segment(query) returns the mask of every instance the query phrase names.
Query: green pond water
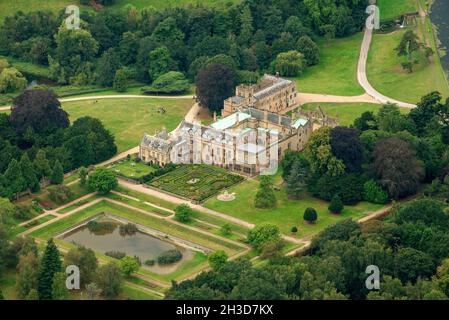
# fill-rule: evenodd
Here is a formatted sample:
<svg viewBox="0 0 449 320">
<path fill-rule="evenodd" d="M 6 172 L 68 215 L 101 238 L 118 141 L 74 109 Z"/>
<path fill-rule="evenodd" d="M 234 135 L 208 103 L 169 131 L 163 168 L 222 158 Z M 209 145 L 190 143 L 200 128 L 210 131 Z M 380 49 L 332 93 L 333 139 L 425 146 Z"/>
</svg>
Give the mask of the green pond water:
<svg viewBox="0 0 449 320">
<path fill-rule="evenodd" d="M 193 251 L 176 245 L 139 231 L 131 235 L 121 235 L 119 229 L 121 222 L 102 216 L 95 220 L 100 223 L 112 223 L 113 227 L 107 230 L 103 229 L 102 230 L 93 232 L 85 225 L 81 226 L 66 234 L 61 237 L 66 241 L 89 248 L 97 252 L 104 254 L 107 252 L 115 251 L 124 252 L 128 256 L 136 256 L 140 258 L 143 267 L 153 272 L 160 274 L 167 274 L 175 271 L 183 263 L 193 258 Z M 166 265 L 159 265 L 156 258 L 163 252 L 176 249 L 182 252 L 183 256 L 182 260 L 174 264 Z M 155 260 L 155 265 L 151 266 L 144 265 L 145 260 Z"/>
</svg>

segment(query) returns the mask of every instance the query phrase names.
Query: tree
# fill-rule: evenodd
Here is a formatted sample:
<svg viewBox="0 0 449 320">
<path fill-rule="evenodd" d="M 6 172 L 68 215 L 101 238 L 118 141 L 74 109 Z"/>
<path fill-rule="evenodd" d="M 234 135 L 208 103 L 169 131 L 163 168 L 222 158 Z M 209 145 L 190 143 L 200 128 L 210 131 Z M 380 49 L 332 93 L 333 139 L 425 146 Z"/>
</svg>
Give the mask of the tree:
<svg viewBox="0 0 449 320">
<path fill-rule="evenodd" d="M 112 262 L 105 265 L 100 266 L 98 269 L 96 278 L 95 282 L 102 291 L 106 298 L 110 299 L 114 298 L 118 296 L 122 290 L 122 283 L 123 281 L 122 276 L 122 272 L 119 266 L 115 263 Z"/>
<path fill-rule="evenodd" d="M 118 69 L 120 70 L 117 70 L 114 77 L 113 86 L 114 90 L 118 92 L 124 92 L 127 90 L 128 84 L 128 78 L 126 72 L 122 69 Z"/>
<path fill-rule="evenodd" d="M 91 283 L 85 286 L 86 290 L 87 299 L 90 300 L 97 300 L 102 291 L 101 290 L 98 286 L 98 285 L 94 283 Z"/>
<path fill-rule="evenodd" d="M 21 170 L 20 166 L 17 160 L 13 159 L 10 163 L 7 170 L 5 172 L 4 177 L 6 188 L 9 194 L 17 198 L 19 193 L 27 189 L 27 182 L 23 176 Z"/>
<path fill-rule="evenodd" d="M 271 69 L 273 73 L 278 73 L 282 76 L 293 77 L 301 75 L 304 69 L 304 57 L 302 53 L 292 50 L 294 51 L 283 52 L 278 54 L 276 58 L 271 64 Z"/>
<path fill-rule="evenodd" d="M 98 261 L 96 257 L 94 252 L 90 249 L 81 246 L 70 250 L 65 254 L 64 259 L 64 266 L 75 265 L 79 267 L 80 271 L 80 281 L 81 285 L 86 285 L 90 283 L 94 280 L 95 274 L 97 270 L 98 265 Z"/>
<path fill-rule="evenodd" d="M 149 93 L 177 94 L 185 92 L 190 88 L 190 83 L 181 72 L 171 71 L 161 75 L 153 82 L 151 86 L 149 86 L 142 88 L 142 91 Z"/>
<path fill-rule="evenodd" d="M 52 184 L 60 184 L 63 182 L 64 178 L 64 174 L 62 166 L 58 159 L 57 159 L 54 165 L 52 174 L 50 180 Z"/>
<path fill-rule="evenodd" d="M 305 221 L 309 223 L 313 223 L 317 220 L 318 216 L 316 210 L 313 208 L 309 208 L 311 207 L 307 208 L 306 209 L 303 217 Z"/>
<path fill-rule="evenodd" d="M 258 192 L 257 192 L 255 197 L 254 204 L 256 208 L 261 208 L 265 209 L 272 208 L 276 207 L 277 204 L 277 200 L 273 189 L 273 183 L 270 177 L 268 176 L 260 176 L 259 180 L 260 180 Z"/>
<path fill-rule="evenodd" d="M 27 153 L 24 153 L 21 158 L 19 163 L 22 175 L 26 182 L 27 188 L 32 191 L 35 192 L 39 191 L 40 187 L 39 182 L 34 169 L 33 165 L 28 156 Z"/>
<path fill-rule="evenodd" d="M 114 78 L 116 73 L 120 66 L 120 58 L 115 49 L 110 48 L 105 52 L 103 54 L 99 60 L 97 66 L 96 70 L 97 76 L 97 83 L 103 86 L 110 87 L 113 85 Z"/>
<path fill-rule="evenodd" d="M 297 199 L 304 190 L 306 186 L 306 181 L 308 170 L 308 163 L 302 158 L 296 158 L 293 163 L 289 174 L 286 179 L 287 188 L 287 192 L 289 196 Z"/>
<path fill-rule="evenodd" d="M 15 98 L 12 105 L 10 119 L 11 124 L 18 132 L 23 133 L 30 127 L 37 133 L 50 133 L 60 128 L 67 128 L 70 124 L 67 113 L 61 108 L 61 105 L 56 95 L 52 91 L 44 90 L 27 90 Z"/>
<path fill-rule="evenodd" d="M 388 196 L 386 192 L 373 180 L 369 180 L 364 184 L 363 199 L 366 201 L 378 204 L 383 204 L 387 203 L 388 199 Z"/>
<path fill-rule="evenodd" d="M 223 101 L 234 94 L 235 76 L 236 78 L 235 72 L 223 65 L 219 64 L 211 64 L 199 72 L 196 78 L 196 86 L 197 96 L 202 106 L 208 107 L 210 111 L 220 111 L 223 107 Z"/>
<path fill-rule="evenodd" d="M 132 257 L 126 256 L 120 260 L 119 264 L 122 272 L 125 277 L 129 277 L 134 273 L 138 271 L 140 267 L 139 263 L 135 257 Z"/>
<path fill-rule="evenodd" d="M 333 196 L 328 208 L 328 210 L 332 213 L 336 214 L 340 214 L 343 211 L 344 207 L 343 203 L 338 195 L 334 195 L 336 196 Z"/>
<path fill-rule="evenodd" d="M 332 150 L 333 155 L 344 162 L 345 167 L 348 172 L 358 172 L 361 170 L 361 166 L 363 162 L 363 148 L 362 144 L 360 140 L 359 133 L 357 129 L 342 127 L 336 127 L 331 130 L 331 140 L 330 142 Z"/>
<path fill-rule="evenodd" d="M 150 55 L 149 74 L 151 79 L 154 80 L 163 74 L 175 69 L 175 63 L 171 57 L 168 49 L 164 45 L 150 52 L 149 57 Z"/>
<path fill-rule="evenodd" d="M 115 173 L 109 170 L 102 168 L 97 168 L 96 170 L 89 174 L 87 184 L 90 189 L 104 195 L 109 193 L 110 191 L 118 186 L 118 181 Z"/>
<path fill-rule="evenodd" d="M 434 273 L 435 267 L 431 257 L 427 254 L 418 250 L 411 248 L 400 248 L 397 253 L 395 259 L 395 272 L 397 276 L 404 284 L 410 281 L 414 284 L 419 277 L 424 278 L 428 278 Z"/>
<path fill-rule="evenodd" d="M 310 37 L 306 36 L 301 36 L 303 37 L 299 38 L 296 44 L 296 50 L 302 54 L 304 55 L 305 63 L 306 61 L 307 66 L 317 65 L 319 63 L 320 59 L 320 51 L 317 45 L 316 44 Z"/>
<path fill-rule="evenodd" d="M 404 68 L 411 72 L 413 71 L 413 63 L 412 65 L 413 59 L 413 53 L 419 50 L 420 46 L 419 39 L 417 35 L 411 30 L 407 30 L 402 37 L 401 41 L 397 48 L 394 49 L 397 51 L 397 56 L 407 56 L 407 61 L 404 65 L 403 63 Z"/>
<path fill-rule="evenodd" d="M 373 112 L 371 111 L 367 111 L 363 113 L 362 114 L 362 115 L 354 120 L 354 127 L 358 129 L 359 131 L 376 130 L 377 128 L 377 123 Z"/>
<path fill-rule="evenodd" d="M 86 183 L 88 173 L 87 169 L 84 167 L 80 167 L 79 169 L 80 183 L 83 187 Z"/>
<path fill-rule="evenodd" d="M 311 166 L 312 172 L 320 176 L 327 175 L 331 177 L 335 177 L 341 175 L 345 172 L 345 166 L 343 161 L 334 156 L 332 152 L 331 141 L 331 128 L 327 127 L 322 127 L 319 129 L 314 131 L 311 136 L 305 147 L 305 155 Z"/>
<path fill-rule="evenodd" d="M 217 270 L 221 268 L 221 267 L 225 265 L 228 259 L 228 255 L 223 251 L 221 250 L 211 253 L 208 257 L 208 261 L 210 266 L 213 270 Z"/>
<path fill-rule="evenodd" d="M 400 198 L 415 193 L 424 174 L 424 171 L 421 163 L 417 161 L 415 153 L 410 147 L 408 143 L 396 138 L 389 138 L 378 142 L 373 153 L 373 161 L 371 167 L 377 178 L 377 180 L 382 187 L 386 189 L 389 195 L 394 198 Z"/>
<path fill-rule="evenodd" d="M 73 83 L 86 84 L 93 80 L 93 64 L 92 62 L 98 51 L 99 47 L 98 43 L 86 29 L 74 29 L 68 30 L 64 25 L 60 27 L 58 32 L 55 36 L 56 47 L 54 57 L 49 57 L 50 70 L 54 78 L 61 84 Z"/>
<path fill-rule="evenodd" d="M 180 204 L 182 205 L 178 205 L 175 209 L 175 219 L 183 223 L 187 223 L 191 221 L 193 213 L 193 210 L 186 204 Z"/>
<path fill-rule="evenodd" d="M 248 6 L 244 6 L 242 10 L 240 17 L 241 25 L 240 33 L 238 39 L 239 43 L 242 45 L 248 45 L 252 37 L 253 33 L 253 19 L 250 8 Z"/>
<path fill-rule="evenodd" d="M 282 254 L 282 249 L 283 249 L 285 245 L 284 241 L 280 240 L 274 240 L 276 241 L 271 241 L 266 243 L 262 246 L 260 258 L 261 256 L 261 259 L 268 259 L 276 257 L 280 257 Z"/>
<path fill-rule="evenodd" d="M 26 297 L 25 299 L 29 301 L 38 300 L 39 300 L 39 295 L 37 290 L 36 289 L 32 289 Z"/>
<path fill-rule="evenodd" d="M 0 71 L 0 93 L 11 93 L 20 91 L 26 88 L 27 84 L 27 80 L 17 69 L 13 68 L 6 68 L 2 70 L 4 71 Z"/>
<path fill-rule="evenodd" d="M 248 242 L 256 249 L 260 250 L 264 244 L 273 241 L 280 240 L 281 236 L 279 228 L 275 225 L 266 223 L 255 227 L 249 231 L 248 236 Z"/>
<path fill-rule="evenodd" d="M 38 282 L 38 268 L 39 264 L 37 258 L 33 253 L 30 253 L 26 255 L 21 255 L 19 258 L 19 262 L 17 267 L 18 271 L 16 286 L 16 288 L 18 295 L 21 299 L 25 299 L 29 295 L 30 291 L 37 288 Z"/>
<path fill-rule="evenodd" d="M 434 91 L 422 97 L 416 108 L 414 108 L 410 111 L 409 116 L 413 121 L 415 123 L 418 135 L 424 135 L 426 131 L 426 128 L 432 120 L 433 118 L 438 117 L 440 121 L 444 122 L 447 121 L 447 115 L 444 111 L 444 107 L 441 103 L 442 95 L 438 92 Z"/>
<path fill-rule="evenodd" d="M 56 272 L 54 276 L 52 288 L 52 299 L 55 300 L 66 300 L 68 297 L 68 291 L 66 286 L 66 282 L 67 276 L 64 272 Z"/>
<path fill-rule="evenodd" d="M 34 169 L 39 180 L 44 180 L 50 176 L 52 172 L 50 166 L 49 162 L 46 157 L 46 154 L 44 150 L 40 149 L 37 153 L 33 163 Z"/>
<path fill-rule="evenodd" d="M 52 300 L 52 288 L 55 274 L 61 271 L 61 265 L 60 254 L 55 244 L 51 238 L 47 243 L 44 254 L 41 260 L 38 277 L 38 291 L 40 300 Z"/>
</svg>

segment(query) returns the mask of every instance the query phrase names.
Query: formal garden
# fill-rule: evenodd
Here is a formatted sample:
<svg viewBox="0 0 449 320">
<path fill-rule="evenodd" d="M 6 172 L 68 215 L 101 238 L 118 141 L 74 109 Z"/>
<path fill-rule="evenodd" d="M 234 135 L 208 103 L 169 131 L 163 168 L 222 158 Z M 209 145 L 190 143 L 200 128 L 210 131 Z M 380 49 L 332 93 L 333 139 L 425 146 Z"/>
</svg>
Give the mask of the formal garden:
<svg viewBox="0 0 449 320">
<path fill-rule="evenodd" d="M 222 190 L 238 183 L 244 180 L 244 178 L 238 175 L 230 173 L 228 170 L 212 166 L 199 164 L 197 165 L 183 165 L 172 171 L 160 177 L 154 179 L 148 184 L 151 186 L 176 195 L 195 201 L 200 202 L 216 194 Z"/>
</svg>

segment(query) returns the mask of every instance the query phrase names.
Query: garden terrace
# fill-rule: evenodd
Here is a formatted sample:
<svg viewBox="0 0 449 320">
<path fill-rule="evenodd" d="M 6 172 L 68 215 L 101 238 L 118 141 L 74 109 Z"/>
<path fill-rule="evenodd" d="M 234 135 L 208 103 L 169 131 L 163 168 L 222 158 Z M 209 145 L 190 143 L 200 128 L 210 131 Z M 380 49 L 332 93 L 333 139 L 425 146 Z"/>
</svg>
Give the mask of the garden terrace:
<svg viewBox="0 0 449 320">
<path fill-rule="evenodd" d="M 149 185 L 167 192 L 195 201 L 200 202 L 216 194 L 220 191 L 244 180 L 243 177 L 230 173 L 224 169 L 207 165 L 183 165 L 168 173 L 151 181 Z"/>
<path fill-rule="evenodd" d="M 86 208 L 68 213 L 63 217 L 49 224 L 31 231 L 30 236 L 34 237 L 42 242 L 55 237 L 63 232 L 76 226 L 79 226 L 88 220 L 93 218 L 99 214 L 106 212 L 119 218 L 144 227 L 163 233 L 172 238 L 183 239 L 187 242 L 196 244 L 212 251 L 223 250 L 231 257 L 235 255 L 240 254 L 247 250 L 244 244 L 238 245 L 237 243 L 215 235 L 209 232 L 202 231 L 194 226 L 184 225 L 168 219 L 151 212 L 151 208 L 144 210 L 139 208 L 135 208 L 115 200 L 99 199 Z M 195 252 L 192 258 L 179 266 L 176 270 L 167 274 L 158 274 L 143 268 L 137 273 L 156 279 L 168 283 L 172 280 L 180 280 L 192 274 L 199 272 L 208 266 L 206 254 L 200 252 Z M 56 243 L 62 248 L 69 249 L 75 245 L 61 239 L 56 239 Z M 100 259 L 109 261 L 113 259 L 97 251 L 97 254 Z"/>
<path fill-rule="evenodd" d="M 137 181 L 141 178 L 157 170 L 158 169 L 143 162 L 137 161 L 135 157 L 131 158 L 132 159 L 125 158 L 111 164 L 107 166 L 107 169 L 111 170 L 119 176 L 130 180 Z"/>
</svg>

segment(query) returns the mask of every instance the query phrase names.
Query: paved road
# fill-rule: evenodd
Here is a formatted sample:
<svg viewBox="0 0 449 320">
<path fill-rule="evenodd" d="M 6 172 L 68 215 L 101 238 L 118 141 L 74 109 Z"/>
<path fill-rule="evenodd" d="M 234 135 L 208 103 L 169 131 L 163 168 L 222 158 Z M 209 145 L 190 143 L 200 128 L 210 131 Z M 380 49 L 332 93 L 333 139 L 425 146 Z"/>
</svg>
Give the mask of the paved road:
<svg viewBox="0 0 449 320">
<path fill-rule="evenodd" d="M 388 97 L 380 93 L 375 89 L 371 85 L 368 80 L 366 72 L 366 68 L 368 55 L 372 39 L 372 29 L 366 28 L 363 39 L 358 63 L 358 68 L 357 75 L 359 84 L 363 87 L 367 94 L 372 97 L 379 102 L 383 104 L 388 103 L 396 103 L 398 106 L 408 108 L 415 108 L 416 105 L 396 100 Z"/>
</svg>

